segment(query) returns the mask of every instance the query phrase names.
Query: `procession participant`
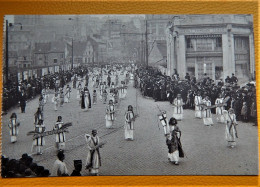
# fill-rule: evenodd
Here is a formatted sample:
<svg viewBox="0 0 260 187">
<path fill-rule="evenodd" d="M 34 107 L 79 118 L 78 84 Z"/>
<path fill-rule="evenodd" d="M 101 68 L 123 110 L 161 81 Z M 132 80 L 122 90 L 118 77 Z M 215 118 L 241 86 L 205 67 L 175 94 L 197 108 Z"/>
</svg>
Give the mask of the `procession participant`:
<svg viewBox="0 0 260 187">
<path fill-rule="evenodd" d="M 111 128 L 112 124 L 113 125 L 115 118 L 115 108 L 112 100 L 109 100 L 109 103 L 107 107 L 106 108 L 106 117 L 105 115 L 106 123 L 106 128 Z"/>
<path fill-rule="evenodd" d="M 68 84 L 65 92 L 65 100 L 64 98 L 65 103 L 69 103 L 70 102 L 71 88 Z"/>
<path fill-rule="evenodd" d="M 212 120 L 212 118 L 211 109 L 206 107 L 210 107 L 211 105 L 211 101 L 210 101 L 208 96 L 206 96 L 204 100 L 203 98 L 203 103 L 205 107 L 203 110 L 203 121 L 205 126 L 213 125 L 214 124 Z"/>
<path fill-rule="evenodd" d="M 164 129 L 164 134 L 166 137 L 167 133 L 171 132 L 170 131 L 169 126 L 167 120 L 168 122 L 167 117 L 166 111 L 161 111 L 160 114 L 158 114 L 159 119 Z"/>
<path fill-rule="evenodd" d="M 97 176 L 99 172 L 99 168 L 101 165 L 101 158 L 99 150 L 99 148 L 102 148 L 102 143 L 101 145 L 100 140 L 98 136 L 97 135 L 97 130 L 92 130 L 92 135 L 85 134 L 85 138 L 87 143 L 88 151 L 86 161 L 86 169 L 88 169 L 91 175 Z"/>
<path fill-rule="evenodd" d="M 223 111 L 225 119 L 226 127 L 225 131 L 226 139 L 228 143 L 228 147 L 234 148 L 236 145 L 236 138 L 238 138 L 237 134 L 237 130 L 236 127 L 238 124 L 236 120 L 236 115 L 234 114 L 234 110 L 235 109 L 231 108 L 227 111 Z"/>
<path fill-rule="evenodd" d="M 166 144 L 168 147 L 168 158 L 170 162 L 176 165 L 179 165 L 179 160 L 180 156 L 182 158 L 184 157 L 184 153 L 182 149 L 181 140 L 180 142 L 181 135 L 181 131 L 179 129 L 176 122 L 176 124 L 173 125 L 173 131 L 171 133 L 167 134 L 166 143 Z"/>
<path fill-rule="evenodd" d="M 111 88 L 113 88 L 114 90 L 115 86 L 113 81 L 111 84 Z"/>
<path fill-rule="evenodd" d="M 24 92 L 24 90 L 22 90 L 20 97 L 20 101 L 21 113 L 25 113 L 26 101 L 26 96 Z"/>
<path fill-rule="evenodd" d="M 174 99 L 173 104 L 173 117 L 177 120 L 182 120 L 183 118 L 183 105 L 184 103 L 181 97 L 181 94 L 179 94 L 178 93 L 177 98 Z"/>
<path fill-rule="evenodd" d="M 202 118 L 202 107 L 200 106 L 202 103 L 202 98 L 200 92 L 198 92 L 194 99 L 195 105 L 195 117 L 198 118 Z"/>
<path fill-rule="evenodd" d="M 93 104 L 96 105 L 97 101 L 97 94 L 96 90 L 93 90 L 93 96 L 92 94 L 93 98 Z"/>
<path fill-rule="evenodd" d="M 111 78 L 109 74 L 107 78 L 108 87 L 110 87 L 111 82 Z"/>
<path fill-rule="evenodd" d="M 128 109 L 125 114 L 125 139 L 128 140 L 133 140 L 134 138 L 133 139 L 134 128 L 135 114 L 134 116 L 133 108 L 130 104 L 128 107 Z"/>
<path fill-rule="evenodd" d="M 124 99 L 125 98 L 127 94 L 127 90 L 126 86 L 125 81 L 121 81 L 121 88 L 120 86 L 121 92 L 120 91 L 121 95 L 121 98 Z"/>
<path fill-rule="evenodd" d="M 80 98 L 81 92 L 83 88 L 81 84 L 81 82 L 79 82 L 77 89 L 77 97 L 78 101 Z"/>
<path fill-rule="evenodd" d="M 110 100 L 114 101 L 112 102 L 115 103 L 114 94 L 114 89 L 110 89 L 109 97 L 109 101 Z"/>
<path fill-rule="evenodd" d="M 116 106 L 119 102 L 119 94 L 118 89 L 114 89 L 114 98 L 115 104 Z"/>
<path fill-rule="evenodd" d="M 45 105 L 44 101 L 44 97 L 41 95 L 40 94 L 39 101 L 39 107 L 41 110 L 42 112 L 44 109 L 44 103 Z"/>
<path fill-rule="evenodd" d="M 64 151 L 59 151 L 57 155 L 58 159 L 54 162 L 52 170 L 52 174 L 50 175 L 55 176 L 68 176 L 68 170 L 65 163 L 64 162 L 65 156 L 63 152 Z"/>
<path fill-rule="evenodd" d="M 65 132 L 60 132 L 62 133 L 57 133 L 56 136 L 56 148 L 59 150 L 64 150 L 65 148 L 65 143 L 66 139 L 65 136 Z M 62 121 L 62 117 L 60 116 L 59 115 L 56 124 L 55 122 L 54 130 L 58 130 L 62 129 L 62 127 L 64 123 Z"/>
<path fill-rule="evenodd" d="M 73 78 L 73 88 L 76 89 L 77 77 L 76 73 Z"/>
<path fill-rule="evenodd" d="M 217 106 L 216 108 L 217 122 L 224 123 L 224 118 L 223 114 L 224 106 Z M 224 99 L 220 93 L 219 96 L 216 100 L 215 103 L 216 105 L 223 104 Z"/>
<path fill-rule="evenodd" d="M 34 124 L 37 125 L 39 121 L 39 120 L 43 120 L 43 110 L 42 112 L 40 108 L 39 107 L 34 115 L 35 117 Z"/>
<path fill-rule="evenodd" d="M 69 176 L 81 176 L 81 173 L 80 173 L 82 169 L 82 160 L 74 160 L 74 169 L 71 175 Z"/>
<path fill-rule="evenodd" d="M 12 115 L 10 117 L 10 121 L 8 125 L 9 129 L 10 129 L 11 143 L 15 143 L 17 140 L 17 136 L 19 132 L 19 128 L 20 124 L 18 120 L 17 121 L 17 117 L 16 113 L 12 113 Z"/>
<path fill-rule="evenodd" d="M 170 119 L 168 124 L 169 130 L 170 135 L 174 129 L 175 128 L 173 127 L 177 125 L 177 120 L 173 117 L 171 118 Z"/>
<path fill-rule="evenodd" d="M 33 142 L 33 146 L 35 146 L 36 147 L 37 155 L 42 155 L 42 148 L 45 144 L 45 141 L 43 136 L 41 136 L 39 137 L 34 139 Z M 38 122 L 38 124 L 36 124 L 35 129 L 35 133 L 37 133 L 36 136 L 39 133 L 43 133 L 45 130 L 45 126 L 42 119 L 41 118 Z"/>
<path fill-rule="evenodd" d="M 118 74 L 116 74 L 115 81 L 115 86 L 117 86 L 119 82 L 119 78 Z"/>
<path fill-rule="evenodd" d="M 104 89 L 102 92 L 102 98 L 103 104 L 106 104 L 107 100 L 107 95 L 108 95 L 106 90 Z"/>
<path fill-rule="evenodd" d="M 57 109 L 59 102 L 59 97 L 57 92 L 55 92 L 53 99 L 52 97 L 52 101 L 54 104 L 54 110 L 57 111 Z"/>
<path fill-rule="evenodd" d="M 60 106 L 62 107 L 64 103 L 64 94 L 62 89 L 61 88 L 60 95 Z"/>
<path fill-rule="evenodd" d="M 84 97 L 82 97 L 82 106 L 81 104 L 83 110 L 84 108 L 86 112 L 90 107 L 91 109 L 91 103 L 89 91 L 88 89 L 84 89 L 86 90 L 82 93 Z"/>
<path fill-rule="evenodd" d="M 43 88 L 41 94 L 41 95 L 43 99 L 44 104 L 47 103 L 47 95 L 46 90 L 47 89 Z"/>
</svg>

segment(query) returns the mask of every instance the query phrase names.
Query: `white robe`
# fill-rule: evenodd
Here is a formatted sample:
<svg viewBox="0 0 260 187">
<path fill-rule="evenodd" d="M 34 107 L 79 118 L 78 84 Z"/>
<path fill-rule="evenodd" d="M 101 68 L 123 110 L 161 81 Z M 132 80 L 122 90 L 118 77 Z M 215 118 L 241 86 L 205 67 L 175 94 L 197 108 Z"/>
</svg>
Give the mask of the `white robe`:
<svg viewBox="0 0 260 187">
<path fill-rule="evenodd" d="M 222 106 L 218 107 L 216 107 L 216 115 L 218 115 L 217 120 L 218 122 L 223 123 L 224 123 L 224 118 L 223 113 L 224 107 Z M 217 98 L 215 102 L 216 105 L 221 104 L 222 104 L 224 99 L 222 98 Z"/>
<path fill-rule="evenodd" d="M 105 115 L 106 123 L 106 128 L 111 128 L 115 119 L 115 109 L 114 105 L 108 105 L 106 109 L 106 117 Z"/>
<path fill-rule="evenodd" d="M 17 141 L 17 136 L 19 132 L 19 125 L 20 125 L 18 121 L 16 120 L 18 119 L 13 118 L 11 120 L 10 118 L 10 123 L 8 125 L 10 129 L 11 142 L 13 143 Z"/>
<path fill-rule="evenodd" d="M 204 110 L 203 111 L 203 121 L 205 126 L 213 125 L 211 110 L 212 109 L 206 109 Z M 207 106 L 211 106 L 211 102 L 208 100 L 209 101 L 203 100 L 203 103 Z"/>
<path fill-rule="evenodd" d="M 100 143 L 99 137 L 97 136 L 94 137 L 86 134 L 85 136 L 87 144 L 87 149 L 88 149 L 86 161 L 86 166 L 92 163 L 92 166 L 89 167 L 91 175 L 92 174 L 98 174 L 100 165 L 101 165 L 100 160 L 100 155 L 97 150 L 92 149 L 96 146 L 94 145 L 96 145 Z M 93 155 L 91 158 L 91 154 Z M 93 151 L 95 152 L 92 152 Z"/>
<path fill-rule="evenodd" d="M 134 127 L 134 113 L 131 111 L 127 111 L 125 115 L 125 127 L 124 125 L 125 131 L 125 139 L 129 139 L 133 140 L 134 138 L 133 139 Z"/>
<path fill-rule="evenodd" d="M 226 141 L 228 142 L 228 146 L 235 146 L 236 144 L 236 136 L 235 132 L 236 133 L 234 125 L 238 124 L 237 123 L 236 119 L 236 115 L 234 114 L 227 114 L 226 116 L 225 114 L 226 127 L 225 131 Z M 233 126 L 232 124 L 233 121 Z"/>
<path fill-rule="evenodd" d="M 66 139 L 65 132 L 60 132 L 62 133 L 57 133 L 55 137 L 56 137 L 56 144 L 58 149 L 60 149 L 64 150 L 65 146 Z M 54 129 L 54 130 L 58 130 L 61 129 L 62 125 L 63 127 L 63 122 L 56 122 Z"/>
<path fill-rule="evenodd" d="M 195 117 L 198 118 L 202 118 L 202 113 L 201 106 L 199 106 L 197 105 L 202 104 L 202 97 L 200 96 L 195 96 L 194 100 L 195 106 Z"/>
<path fill-rule="evenodd" d="M 173 104 L 174 104 L 173 109 L 173 117 L 177 120 L 182 120 L 183 118 L 183 105 L 182 107 L 183 103 L 183 100 L 181 99 L 175 98 Z"/>
</svg>

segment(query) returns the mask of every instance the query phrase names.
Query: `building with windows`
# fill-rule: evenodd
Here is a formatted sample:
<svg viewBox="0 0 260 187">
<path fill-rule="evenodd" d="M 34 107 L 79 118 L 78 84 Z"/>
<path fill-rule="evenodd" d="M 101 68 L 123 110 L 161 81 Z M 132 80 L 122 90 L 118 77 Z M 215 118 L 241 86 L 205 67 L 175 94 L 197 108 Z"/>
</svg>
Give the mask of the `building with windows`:
<svg viewBox="0 0 260 187">
<path fill-rule="evenodd" d="M 224 79 L 234 73 L 241 82 L 251 80 L 255 75 L 255 57 L 254 44 L 253 19 L 251 15 L 177 15 L 179 16 L 174 16 L 167 26 L 166 30 L 167 52 L 167 74 L 172 75 L 175 68 L 182 79 L 184 78 L 186 73 L 194 76 L 198 79 L 202 78 L 205 73 L 214 80 Z"/>
</svg>

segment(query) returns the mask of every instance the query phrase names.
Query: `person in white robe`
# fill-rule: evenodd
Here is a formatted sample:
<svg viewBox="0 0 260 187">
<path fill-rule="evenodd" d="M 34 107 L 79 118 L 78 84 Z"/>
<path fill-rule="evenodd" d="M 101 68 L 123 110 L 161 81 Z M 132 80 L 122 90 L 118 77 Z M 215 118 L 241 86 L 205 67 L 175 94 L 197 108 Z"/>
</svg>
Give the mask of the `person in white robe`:
<svg viewBox="0 0 260 187">
<path fill-rule="evenodd" d="M 92 135 L 85 134 L 85 138 L 87 143 L 87 149 L 88 149 L 86 161 L 86 169 L 88 169 L 91 175 L 96 176 L 99 174 L 99 169 L 101 165 L 101 158 L 99 148 L 102 148 L 102 145 L 100 144 L 100 140 L 98 136 L 97 135 L 97 130 L 92 130 Z"/>
<path fill-rule="evenodd" d="M 120 95 L 118 96 L 122 99 L 124 99 L 126 97 L 127 93 L 127 89 L 126 85 L 124 81 L 121 81 L 120 94 L 119 92 Z"/>
<path fill-rule="evenodd" d="M 206 96 L 204 100 L 203 98 L 203 104 L 205 107 L 203 110 L 203 121 L 205 126 L 209 126 L 214 124 L 212 119 L 211 108 L 207 108 L 211 106 L 211 101 L 210 101 L 208 96 Z"/>
<path fill-rule="evenodd" d="M 65 103 L 69 103 L 70 101 L 71 92 L 71 88 L 68 84 L 67 87 L 65 90 L 65 96 L 64 101 Z"/>
<path fill-rule="evenodd" d="M 54 162 L 51 174 L 51 176 L 68 176 L 68 170 L 66 165 L 64 161 L 65 157 L 64 153 L 62 152 L 64 151 L 59 151 L 57 155 L 58 159 Z"/>
<path fill-rule="evenodd" d="M 228 142 L 227 146 L 231 148 L 234 148 L 236 145 L 236 140 L 238 137 L 237 133 L 237 129 L 236 127 L 238 124 L 236 120 L 236 116 L 233 108 L 230 108 L 228 112 L 225 110 L 223 111 L 224 115 L 225 122 L 226 124 L 225 133 L 226 141 Z"/>
<path fill-rule="evenodd" d="M 221 106 L 217 106 L 216 108 L 217 122 L 222 123 L 224 123 L 224 119 L 223 112 L 224 108 L 223 103 L 224 99 L 225 98 L 221 97 L 221 93 L 217 99 L 216 98 L 215 105 L 223 105 Z"/>
<path fill-rule="evenodd" d="M 34 124 L 37 125 L 39 121 L 40 120 L 44 120 L 43 114 L 43 110 L 42 112 L 40 108 L 39 107 L 34 115 L 35 117 Z"/>
<path fill-rule="evenodd" d="M 182 120 L 183 118 L 183 107 L 184 103 L 182 97 L 181 99 L 181 94 L 179 94 L 178 93 L 177 98 L 174 99 L 173 104 L 173 117 L 177 120 Z"/>
<path fill-rule="evenodd" d="M 17 119 L 17 117 L 16 113 L 12 113 L 10 117 L 10 121 L 8 125 L 9 129 L 10 129 L 11 143 L 13 143 L 17 142 L 17 136 L 19 132 L 19 129 L 20 123 Z"/>
<path fill-rule="evenodd" d="M 56 112 L 58 107 L 59 101 L 59 96 L 57 92 L 54 94 L 54 98 L 53 96 L 52 101 L 54 104 L 54 109 Z"/>
<path fill-rule="evenodd" d="M 202 98 L 199 92 L 195 97 L 194 99 L 195 107 L 195 117 L 198 118 L 202 118 L 202 107 L 200 106 L 202 103 Z"/>
<path fill-rule="evenodd" d="M 59 133 L 58 133 L 54 136 L 56 136 L 56 148 L 59 150 L 64 150 L 65 148 L 66 137 L 65 136 L 65 132 L 61 132 Z M 64 123 L 62 121 L 62 117 L 60 116 L 59 115 L 56 124 L 55 122 L 54 130 L 58 130 L 62 129 Z"/>
<path fill-rule="evenodd" d="M 80 81 L 77 88 L 77 99 L 80 100 L 81 91 L 83 90 L 83 87 Z"/>
<path fill-rule="evenodd" d="M 109 100 L 109 103 L 106 108 L 106 117 L 105 115 L 106 123 L 106 128 L 111 128 L 113 125 L 115 118 L 115 107 L 112 100 Z"/>
<path fill-rule="evenodd" d="M 133 139 L 134 131 L 134 126 L 135 116 L 133 111 L 133 107 L 130 105 L 129 104 L 128 109 L 125 114 L 125 127 L 124 125 L 125 131 L 125 139 L 128 140 L 133 140 L 134 138 Z"/>
<path fill-rule="evenodd" d="M 41 155 L 42 153 L 42 149 L 45 144 L 45 140 L 43 136 L 36 138 L 33 140 L 33 146 L 37 147 L 36 148 L 37 155 Z M 41 118 L 38 122 L 38 124 L 36 124 L 35 129 L 35 131 L 37 134 L 42 133 L 45 131 L 45 126 L 42 119 Z"/>
</svg>

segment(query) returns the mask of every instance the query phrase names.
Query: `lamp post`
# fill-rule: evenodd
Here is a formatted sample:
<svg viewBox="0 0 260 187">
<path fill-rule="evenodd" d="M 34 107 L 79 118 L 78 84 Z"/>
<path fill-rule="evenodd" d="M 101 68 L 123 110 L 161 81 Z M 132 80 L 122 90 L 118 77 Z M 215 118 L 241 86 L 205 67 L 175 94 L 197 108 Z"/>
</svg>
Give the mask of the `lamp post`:
<svg viewBox="0 0 260 187">
<path fill-rule="evenodd" d="M 74 40 L 73 42 L 73 34 L 71 38 L 72 38 L 72 56 L 71 69 L 73 69 L 74 59 L 74 55 L 73 52 L 74 54 L 73 50 L 74 52 L 73 47 L 74 47 L 73 44 Z M 71 20 L 70 21 L 75 19 L 70 18 L 67 20 Z M 74 32 L 74 31 L 73 30 L 73 32 Z"/>
</svg>

